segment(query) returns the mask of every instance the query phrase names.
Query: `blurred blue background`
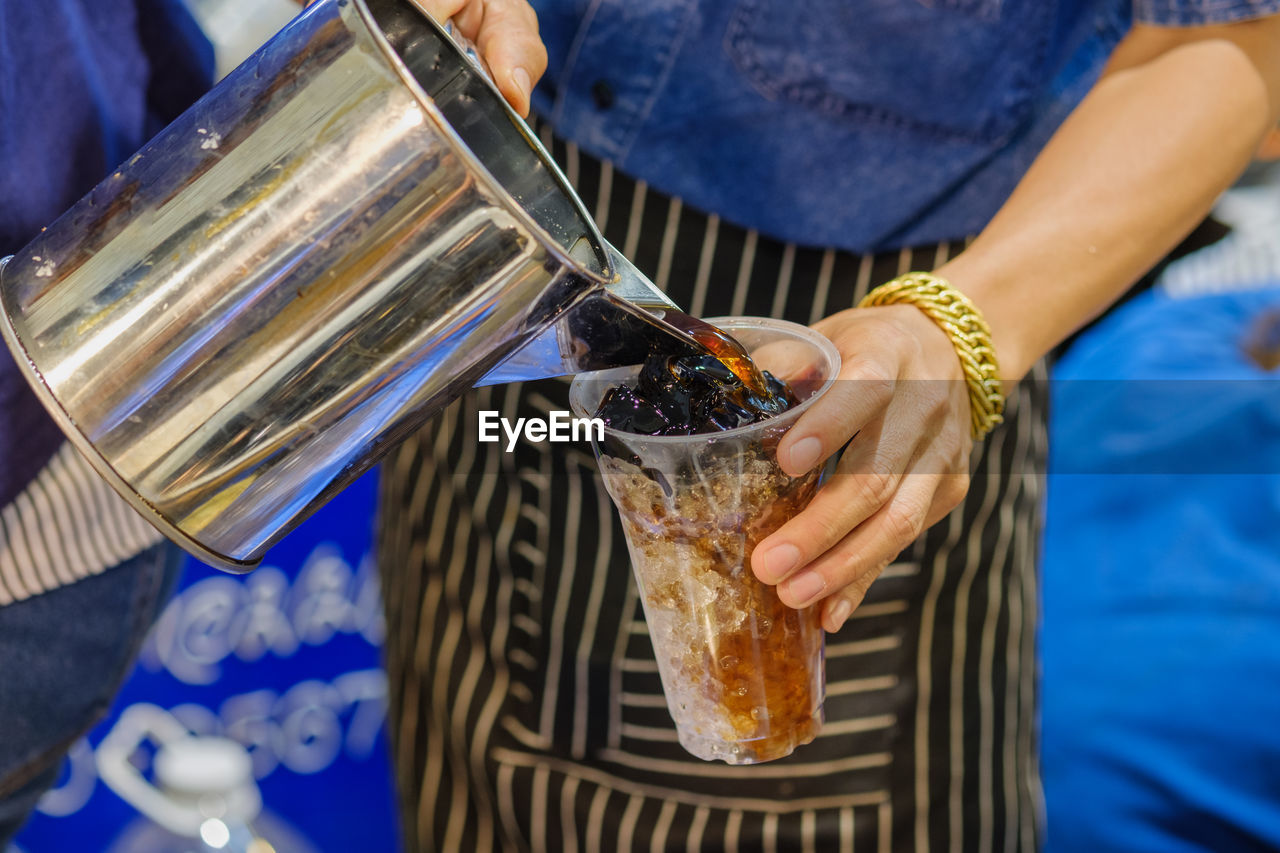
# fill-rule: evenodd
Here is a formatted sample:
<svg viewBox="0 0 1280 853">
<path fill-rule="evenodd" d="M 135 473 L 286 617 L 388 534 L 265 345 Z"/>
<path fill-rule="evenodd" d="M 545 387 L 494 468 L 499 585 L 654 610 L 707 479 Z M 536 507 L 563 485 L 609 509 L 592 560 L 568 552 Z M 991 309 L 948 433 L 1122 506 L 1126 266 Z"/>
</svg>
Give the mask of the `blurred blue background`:
<svg viewBox="0 0 1280 853">
<path fill-rule="evenodd" d="M 1220 201 L 1215 215 L 1234 229 L 1226 238 L 1171 265 L 1153 290 L 1127 303 L 1077 340 L 1055 369 L 1052 390 L 1051 461 L 1042 573 L 1042 762 L 1047 811 L 1047 853 L 1146 851 L 1242 853 L 1280 850 L 1280 482 L 1280 375 L 1246 352 L 1280 361 L 1280 170 L 1259 164 Z"/>
</svg>

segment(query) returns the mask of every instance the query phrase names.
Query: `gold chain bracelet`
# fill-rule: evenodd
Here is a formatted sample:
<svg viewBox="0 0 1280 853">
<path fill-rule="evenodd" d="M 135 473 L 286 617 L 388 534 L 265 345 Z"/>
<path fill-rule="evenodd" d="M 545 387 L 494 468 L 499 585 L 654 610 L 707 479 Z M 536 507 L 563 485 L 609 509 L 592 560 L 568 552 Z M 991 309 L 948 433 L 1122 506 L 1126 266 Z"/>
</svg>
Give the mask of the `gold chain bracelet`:
<svg viewBox="0 0 1280 853">
<path fill-rule="evenodd" d="M 924 272 L 909 272 L 874 289 L 859 303 L 859 307 L 884 306 L 894 304 L 910 304 L 925 313 L 949 336 L 957 353 L 966 379 L 971 411 L 971 433 L 974 440 L 981 440 L 997 424 L 1001 422 L 1005 399 L 1001 389 L 998 366 L 988 325 L 979 310 L 968 297 L 954 288 L 943 278 Z"/>
</svg>

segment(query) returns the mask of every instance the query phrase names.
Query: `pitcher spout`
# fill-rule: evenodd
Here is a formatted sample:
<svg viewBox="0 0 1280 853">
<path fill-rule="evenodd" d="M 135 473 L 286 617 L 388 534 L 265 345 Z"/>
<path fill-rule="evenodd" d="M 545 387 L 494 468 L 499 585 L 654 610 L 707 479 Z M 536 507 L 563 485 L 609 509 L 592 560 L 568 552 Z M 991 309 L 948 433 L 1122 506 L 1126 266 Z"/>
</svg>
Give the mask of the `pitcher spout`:
<svg viewBox="0 0 1280 853">
<path fill-rule="evenodd" d="M 614 279 L 604 287 L 593 290 L 562 313 L 558 320 L 482 377 L 475 387 L 569 375 L 641 363 L 658 347 L 673 354 L 700 354 L 706 350 L 684 332 L 662 319 L 669 312 L 684 313 L 661 290 L 613 247 L 605 242 Z"/>
</svg>

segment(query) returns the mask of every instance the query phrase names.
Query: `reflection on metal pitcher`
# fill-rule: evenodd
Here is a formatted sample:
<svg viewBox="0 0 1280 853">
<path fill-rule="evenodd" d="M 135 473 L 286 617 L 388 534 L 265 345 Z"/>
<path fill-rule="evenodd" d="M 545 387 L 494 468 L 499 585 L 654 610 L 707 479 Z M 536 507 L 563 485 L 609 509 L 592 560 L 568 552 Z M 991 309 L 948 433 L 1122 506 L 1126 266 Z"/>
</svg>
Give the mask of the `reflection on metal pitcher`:
<svg viewBox="0 0 1280 853">
<path fill-rule="evenodd" d="M 604 242 L 565 179 L 490 83 L 433 22 L 405 0 L 320 0 L 0 269 L 4 336 L 50 411 L 104 477 L 165 533 L 206 562 L 238 571 L 254 567 L 267 548 L 460 392 L 477 383 L 534 378 L 639 360 L 653 335 L 681 335 L 605 286 L 649 307 L 674 307 Z"/>
</svg>

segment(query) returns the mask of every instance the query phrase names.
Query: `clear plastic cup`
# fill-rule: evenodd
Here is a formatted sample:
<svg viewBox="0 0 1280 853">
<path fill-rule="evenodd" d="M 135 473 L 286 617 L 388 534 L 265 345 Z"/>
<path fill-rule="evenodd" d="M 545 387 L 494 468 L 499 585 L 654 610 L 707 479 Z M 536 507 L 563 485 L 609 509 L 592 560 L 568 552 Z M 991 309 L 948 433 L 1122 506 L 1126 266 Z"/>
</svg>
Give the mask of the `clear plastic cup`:
<svg viewBox="0 0 1280 853">
<path fill-rule="evenodd" d="M 748 562 L 754 546 L 801 510 L 819 486 L 819 471 L 792 479 L 780 470 L 775 455 L 777 443 L 815 399 L 829 387 L 839 369 L 839 353 L 823 335 L 798 324 L 762 318 L 714 318 L 709 321 L 737 338 L 760 367 L 791 383 L 801 401 L 782 415 L 738 429 L 689 436 L 653 437 L 606 429 L 602 440 L 592 442 L 604 481 L 620 513 L 669 709 L 683 747 L 698 758 L 744 765 L 781 758 L 815 737 L 823 722 L 824 640 L 817 606 L 796 611 L 780 602 L 773 587 L 757 581 Z M 638 366 L 578 376 L 571 391 L 571 404 L 578 416 L 593 416 L 605 391 L 637 375 Z"/>
</svg>

